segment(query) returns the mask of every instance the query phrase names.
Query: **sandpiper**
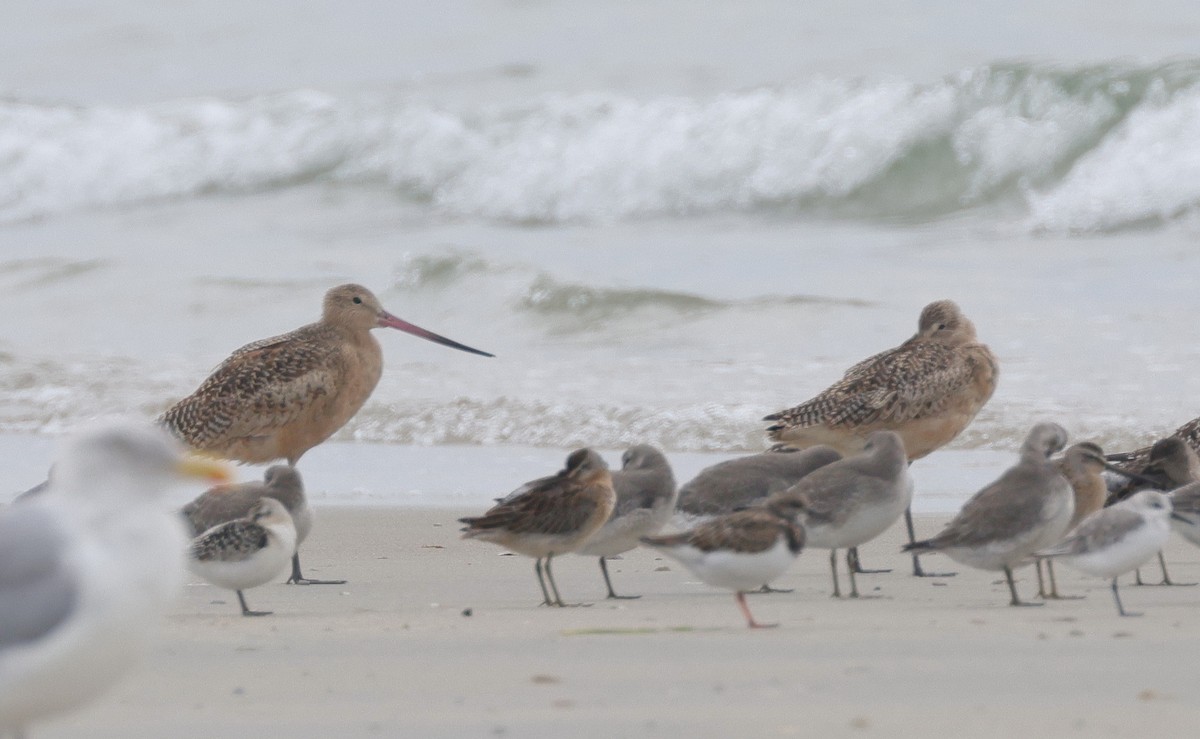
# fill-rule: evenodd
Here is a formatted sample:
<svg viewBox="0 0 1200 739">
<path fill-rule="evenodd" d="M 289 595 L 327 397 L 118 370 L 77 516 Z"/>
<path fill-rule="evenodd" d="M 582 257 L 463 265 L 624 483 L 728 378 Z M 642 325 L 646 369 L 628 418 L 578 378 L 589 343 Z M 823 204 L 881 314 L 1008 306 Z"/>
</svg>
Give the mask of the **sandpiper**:
<svg viewBox="0 0 1200 739">
<path fill-rule="evenodd" d="M 1134 569 L 1152 558 L 1166 544 L 1171 527 L 1172 503 L 1168 496 L 1158 491 L 1143 490 L 1123 501 L 1095 512 L 1084 519 L 1065 539 L 1055 546 L 1038 552 L 1038 556 L 1062 559 L 1066 564 L 1094 576 L 1111 578 L 1111 589 L 1120 616 L 1138 616 L 1142 614 L 1125 612 L 1120 599 L 1117 579 L 1119 575 Z"/>
<path fill-rule="evenodd" d="M 270 615 L 271 611 L 253 611 L 248 608 L 243 591 L 266 583 L 284 572 L 296 548 L 296 529 L 284 505 L 274 498 L 264 497 L 254 504 L 246 517 L 214 526 L 193 540 L 189 552 L 188 568 L 195 574 L 214 585 L 236 591 L 243 616 L 257 616 Z"/>
<path fill-rule="evenodd" d="M 776 498 L 798 497 L 805 501 L 798 519 L 805 529 L 807 548 L 829 549 L 833 584 L 833 597 L 841 597 L 837 566 L 837 550 L 858 546 L 875 538 L 897 521 L 911 503 L 913 483 L 902 441 L 896 433 L 889 431 L 875 431 L 870 434 L 862 451 L 816 470 Z M 859 597 L 853 566 L 849 566 L 851 597 Z"/>
<path fill-rule="evenodd" d="M 1066 445 L 1067 432 L 1056 423 L 1038 423 L 1028 434 L 1023 444 L 1018 463 L 1004 472 L 999 478 L 975 494 L 941 533 L 931 539 L 904 546 L 905 551 L 940 551 L 962 564 L 985 570 L 1003 570 L 1010 590 L 1012 606 L 1043 605 L 1039 603 L 1024 603 L 1018 597 L 1011 568 L 1030 562 L 1033 554 L 1056 543 L 1074 511 L 1073 491 L 1050 457 Z"/>
<path fill-rule="evenodd" d="M 827 445 L 817 445 L 801 451 L 773 451 L 727 460 L 705 468 L 690 481 L 681 486 L 676 507 L 680 513 L 692 518 L 702 518 L 730 513 L 737 509 L 762 501 L 771 495 L 785 491 L 813 471 L 843 457 L 840 453 Z"/>
<path fill-rule="evenodd" d="M 763 505 L 713 518 L 686 532 L 675 534 L 643 538 L 642 543 L 658 550 L 677 560 L 706 584 L 735 591 L 736 599 L 751 628 L 773 627 L 778 624 L 760 624 L 755 621 L 745 601 L 745 593 L 773 580 L 784 572 L 798 556 L 804 544 L 805 531 L 795 520 L 805 503 L 801 495 L 785 498 L 772 498 Z"/>
<path fill-rule="evenodd" d="M 503 499 L 481 516 L 460 519 L 464 539 L 476 538 L 498 544 L 514 552 L 535 558 L 535 572 L 542 590 L 544 605 L 564 606 L 552 574 L 551 563 L 554 556 L 575 551 L 606 522 L 617 503 L 611 475 L 602 457 L 594 451 L 584 448 L 572 452 L 567 458 L 565 468 L 555 475 L 529 482 Z M 545 560 L 545 580 L 542 574 L 542 561 Z"/>
<path fill-rule="evenodd" d="M 613 487 L 616 494 L 616 504 L 609 520 L 587 540 L 576 554 L 598 557 L 610 599 L 634 599 L 640 597 L 635 595 L 617 595 L 612 586 L 605 559 L 635 549 L 641 537 L 656 534 L 673 515 L 678 490 L 669 463 L 661 451 L 650 445 L 641 444 L 629 448 L 622 456 L 622 469 L 611 473 Z"/>
<path fill-rule="evenodd" d="M 296 468 L 285 465 L 273 465 L 265 471 L 263 481 L 213 487 L 183 507 L 182 512 L 191 527 L 193 536 L 198 536 L 214 526 L 248 516 L 253 505 L 266 496 L 281 501 L 295 524 L 297 550 L 292 557 L 292 568 L 288 583 L 303 584 L 344 584 L 346 580 L 318 580 L 303 577 L 299 561 L 298 548 L 308 537 L 313 525 L 313 513 L 307 503 L 301 476 Z"/>
</svg>

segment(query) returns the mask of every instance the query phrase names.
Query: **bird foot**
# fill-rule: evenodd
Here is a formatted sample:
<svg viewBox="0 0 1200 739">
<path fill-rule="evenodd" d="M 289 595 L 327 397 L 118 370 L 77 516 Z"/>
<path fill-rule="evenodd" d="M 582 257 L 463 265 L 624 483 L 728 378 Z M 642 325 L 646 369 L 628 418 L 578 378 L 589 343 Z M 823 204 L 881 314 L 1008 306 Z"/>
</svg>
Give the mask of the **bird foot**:
<svg viewBox="0 0 1200 739">
<path fill-rule="evenodd" d="M 271 611 L 263 611 L 243 610 L 242 615 L 246 617 L 252 617 L 272 615 L 274 613 Z"/>
<path fill-rule="evenodd" d="M 1164 580 L 1157 583 L 1135 582 L 1135 586 L 1196 586 L 1200 583 L 1190 582 L 1183 583 L 1170 580 Z"/>
<path fill-rule="evenodd" d="M 308 585 L 331 585 L 346 584 L 348 580 L 323 580 L 307 578 L 289 578 L 285 584 Z"/>
<path fill-rule="evenodd" d="M 1085 599 L 1085 596 L 1079 595 L 1063 595 L 1056 593 L 1052 593 L 1048 594 L 1039 594 L 1039 596 L 1045 600 L 1076 600 Z"/>
<path fill-rule="evenodd" d="M 1009 606 L 1016 607 L 1040 607 L 1046 605 L 1043 603 L 1030 602 L 1018 601 L 1011 601 Z"/>
<path fill-rule="evenodd" d="M 765 629 L 776 628 L 780 625 L 777 623 L 770 623 L 766 624 L 755 622 L 749 622 L 749 628 L 756 629 Z"/>
<path fill-rule="evenodd" d="M 1132 612 L 1120 611 L 1120 617 L 1140 617 L 1144 615 L 1142 612 Z"/>
<path fill-rule="evenodd" d="M 762 594 L 785 593 L 789 593 L 794 592 L 793 589 L 774 588 L 766 584 L 764 584 L 757 592 Z"/>
<path fill-rule="evenodd" d="M 914 568 L 913 575 L 914 577 L 933 578 L 946 578 L 956 576 L 956 572 L 937 573 L 927 572 L 920 568 Z"/>
<path fill-rule="evenodd" d="M 634 599 L 638 599 L 642 597 L 641 595 L 620 595 L 613 593 L 609 593 L 606 597 L 607 599 L 630 600 Z"/>
<path fill-rule="evenodd" d="M 892 568 L 882 569 L 866 569 L 859 566 L 854 569 L 855 574 L 883 574 L 892 572 Z"/>
</svg>

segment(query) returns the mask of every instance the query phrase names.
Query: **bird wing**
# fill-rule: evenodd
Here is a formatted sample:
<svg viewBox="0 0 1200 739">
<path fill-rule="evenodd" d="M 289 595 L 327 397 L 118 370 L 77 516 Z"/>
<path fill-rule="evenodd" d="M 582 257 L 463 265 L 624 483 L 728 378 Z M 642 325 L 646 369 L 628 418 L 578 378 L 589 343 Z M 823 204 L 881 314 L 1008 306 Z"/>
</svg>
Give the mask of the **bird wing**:
<svg viewBox="0 0 1200 739">
<path fill-rule="evenodd" d="M 878 422 L 903 422 L 939 413 L 949 396 L 970 383 L 976 369 L 977 360 L 938 343 L 918 343 L 899 347 L 879 354 L 852 367 L 842 379 L 817 396 L 799 405 L 763 419 L 782 422 L 769 430 L 822 425 L 837 427 L 853 427 Z"/>
<path fill-rule="evenodd" d="M 264 494 L 263 486 L 233 485 L 215 487 L 203 493 L 182 508 L 181 512 L 190 525 L 193 536 L 199 536 L 210 529 L 221 524 L 246 517 L 253 506 Z"/>
<path fill-rule="evenodd" d="M 53 516 L 42 508 L 25 505 L 9 509 L 0 514 L 0 655 L 7 648 L 32 642 L 47 635 L 63 622 L 74 609 L 78 596 L 78 584 L 66 561 L 68 539 Z"/>
<path fill-rule="evenodd" d="M 1113 506 L 1096 512 L 1086 518 L 1058 544 L 1051 548 L 1037 553 L 1041 556 L 1054 556 L 1078 554 L 1105 548 L 1117 543 L 1145 524 L 1145 519 L 1137 513 L 1120 506 Z"/>
<path fill-rule="evenodd" d="M 268 531 L 262 526 L 246 519 L 221 524 L 210 529 L 192 541 L 189 552 L 191 557 L 199 561 L 237 561 L 245 559 L 256 552 L 267 547 L 269 543 Z"/>
<path fill-rule="evenodd" d="M 648 469 L 616 471 L 612 473 L 613 486 L 617 496 L 617 500 L 612 516 L 614 518 L 639 509 L 652 509 L 661 501 L 668 499 L 675 491 L 675 482 L 670 470 Z"/>
<path fill-rule="evenodd" d="M 502 528 L 514 533 L 560 534 L 578 531 L 594 514 L 598 504 L 593 498 L 583 494 L 583 489 L 576 485 L 559 485 L 555 487 L 540 486 L 521 495 L 503 500 L 480 517 L 459 519 L 471 529 L 480 530 Z"/>
<path fill-rule="evenodd" d="M 1045 506 L 1039 506 L 1029 498 L 1040 498 L 1046 495 L 1047 489 L 1046 473 L 1054 468 L 1047 464 L 1020 463 L 1006 470 L 998 479 L 975 494 L 963 507 L 958 515 L 931 541 L 938 546 L 980 546 L 1005 537 L 1005 532 L 1033 528 L 1045 514 Z M 1059 475 L 1061 485 L 1069 488 L 1069 484 Z"/>
<path fill-rule="evenodd" d="M 786 526 L 786 522 L 763 509 L 748 509 L 712 519 L 686 532 L 678 534 L 647 538 L 642 540 L 653 546 L 676 546 L 687 544 L 703 552 L 725 549 L 743 553 L 756 553 L 766 551 L 775 545 L 778 536 Z"/>
<path fill-rule="evenodd" d="M 191 394 L 167 410 L 159 420 L 179 438 L 194 448 L 205 449 L 228 440 L 263 436 L 296 419 L 313 399 L 326 394 L 343 368 L 344 360 L 335 342 L 312 340 L 320 329 L 314 325 L 303 327 L 287 334 L 246 345 L 229 357 Z"/>
</svg>

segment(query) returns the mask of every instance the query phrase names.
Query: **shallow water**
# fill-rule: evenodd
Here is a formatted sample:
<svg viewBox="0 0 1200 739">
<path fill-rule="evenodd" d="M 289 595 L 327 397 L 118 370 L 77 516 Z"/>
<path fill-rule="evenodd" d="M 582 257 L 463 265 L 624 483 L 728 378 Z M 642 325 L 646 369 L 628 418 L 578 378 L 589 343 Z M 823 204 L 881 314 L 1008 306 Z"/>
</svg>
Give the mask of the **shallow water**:
<svg viewBox="0 0 1200 739">
<path fill-rule="evenodd" d="M 1033 422 L 1050 418 L 1113 449 L 1143 444 L 1197 415 L 1195 297 L 1200 169 L 1200 63 L 1192 48 L 1200 12 L 1192 3 L 1162 3 L 1152 16 L 1125 7 L 1043 3 L 1028 14 L 1009 4 L 894 6 L 762 2 L 702 10 L 689 4 L 451 3 L 429 8 L 384 9 L 357 3 L 285 13 L 273 3 L 170 9 L 108 1 L 73 15 L 26 2 L 20 24 L 0 24 L 0 41 L 9 51 L 0 87 L 0 432 L 56 434 L 87 417 L 119 411 L 152 416 L 187 393 L 234 347 L 315 320 L 323 290 L 345 280 L 365 283 L 404 318 L 498 355 L 484 360 L 381 331 L 387 369 L 371 402 L 336 438 L 416 447 L 471 445 L 510 450 L 656 443 L 669 451 L 731 454 L 763 448 L 761 417 L 813 396 L 855 361 L 907 339 L 922 305 L 945 296 L 957 300 L 1001 360 L 997 395 L 953 447 L 999 452 L 1013 449 Z"/>
</svg>

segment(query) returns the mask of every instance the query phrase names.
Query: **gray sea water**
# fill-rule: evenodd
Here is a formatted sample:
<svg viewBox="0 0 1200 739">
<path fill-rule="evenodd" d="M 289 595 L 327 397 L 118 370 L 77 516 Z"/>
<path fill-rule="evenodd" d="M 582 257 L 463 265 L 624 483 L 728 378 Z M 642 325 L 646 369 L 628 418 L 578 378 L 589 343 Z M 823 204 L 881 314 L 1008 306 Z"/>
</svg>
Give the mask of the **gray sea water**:
<svg viewBox="0 0 1200 739">
<path fill-rule="evenodd" d="M 764 447 L 761 417 L 813 396 L 855 361 L 908 338 L 923 304 L 945 297 L 957 300 L 1002 362 L 1000 389 L 955 448 L 1010 451 L 1034 421 L 1050 418 L 1113 449 L 1141 445 L 1200 413 L 1196 314 L 1200 224 L 1200 5 L 1160 2 L 1152 14 L 1122 3 L 736 3 L 451 2 L 430 4 L 234 2 L 152 6 L 126 0 L 77 6 L 17 1 L 0 12 L 0 179 L 0 432 L 55 435 L 87 417 L 110 413 L 156 414 L 189 391 L 233 348 L 316 319 L 323 290 L 347 280 L 367 284 L 398 316 L 498 355 L 486 360 L 381 331 L 387 370 L 373 398 L 337 439 L 391 444 L 554 448 L 657 443 L 672 452 L 735 453 Z"/>
</svg>

